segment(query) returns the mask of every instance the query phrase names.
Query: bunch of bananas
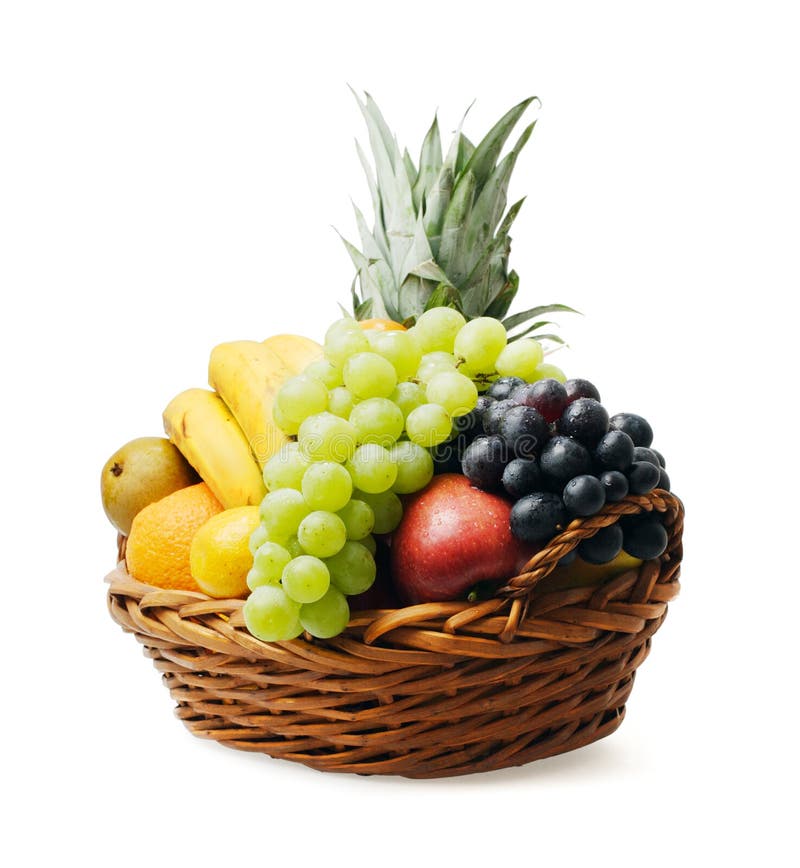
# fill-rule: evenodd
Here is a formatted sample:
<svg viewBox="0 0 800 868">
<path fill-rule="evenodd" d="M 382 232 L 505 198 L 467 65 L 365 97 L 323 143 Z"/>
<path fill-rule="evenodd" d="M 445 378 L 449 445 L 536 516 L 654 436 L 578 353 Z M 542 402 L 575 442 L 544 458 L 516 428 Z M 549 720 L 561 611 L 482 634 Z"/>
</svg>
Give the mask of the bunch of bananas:
<svg viewBox="0 0 800 868">
<path fill-rule="evenodd" d="M 163 414 L 164 428 L 170 439 L 207 484 L 225 508 L 259 504 L 266 493 L 262 477 L 262 467 L 288 440 L 273 420 L 273 403 L 280 386 L 286 379 L 299 373 L 323 352 L 320 345 L 305 337 L 294 335 L 277 335 L 262 341 L 237 341 L 220 344 L 211 351 L 208 378 L 211 389 L 192 388 L 181 393 L 171 400 Z"/>
</svg>

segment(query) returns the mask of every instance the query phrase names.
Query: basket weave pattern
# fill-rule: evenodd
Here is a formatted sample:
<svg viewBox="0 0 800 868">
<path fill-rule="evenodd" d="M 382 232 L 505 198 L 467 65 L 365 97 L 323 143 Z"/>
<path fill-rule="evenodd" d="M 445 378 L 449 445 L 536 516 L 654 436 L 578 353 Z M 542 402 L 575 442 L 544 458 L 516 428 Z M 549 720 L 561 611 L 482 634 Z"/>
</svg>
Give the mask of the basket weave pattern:
<svg viewBox="0 0 800 868">
<path fill-rule="evenodd" d="M 109 576 L 108 604 L 113 619 L 142 643 L 176 702 L 179 717 L 194 734 L 232 747 L 296 761 L 321 770 L 420 777 L 449 776 L 513 766 L 581 747 L 613 732 L 622 722 L 636 669 L 648 655 L 652 636 L 666 617 L 668 603 L 679 593 L 683 507 L 674 495 L 658 490 L 608 506 L 597 516 L 575 520 L 493 598 L 479 603 L 449 602 L 354 613 L 346 632 L 334 639 L 265 643 L 253 638 L 243 625 L 242 600 L 215 600 L 196 592 L 159 590 L 131 579 L 122 561 Z M 599 585 L 551 591 L 536 588 L 564 555 L 584 539 L 623 516 L 648 511 L 659 512 L 670 537 L 665 554 Z"/>
</svg>

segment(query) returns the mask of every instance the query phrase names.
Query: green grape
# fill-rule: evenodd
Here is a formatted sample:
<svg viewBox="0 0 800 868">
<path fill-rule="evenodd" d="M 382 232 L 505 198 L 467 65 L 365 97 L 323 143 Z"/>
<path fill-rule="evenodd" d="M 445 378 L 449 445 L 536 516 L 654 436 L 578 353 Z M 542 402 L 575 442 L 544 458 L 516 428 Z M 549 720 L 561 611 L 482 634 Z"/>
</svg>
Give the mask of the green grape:
<svg viewBox="0 0 800 868">
<path fill-rule="evenodd" d="M 336 513 L 341 518 L 345 525 L 348 540 L 360 541 L 370 535 L 375 523 L 375 517 L 371 507 L 361 500 L 353 499 Z"/>
<path fill-rule="evenodd" d="M 351 333 L 363 332 L 358 323 L 353 317 L 348 315 L 335 320 L 327 329 L 323 341 L 327 341 L 331 338 Z"/>
<path fill-rule="evenodd" d="M 389 399 L 391 401 L 398 406 L 402 413 L 404 418 L 415 408 L 426 402 L 425 389 L 417 383 L 411 382 L 399 382 Z"/>
<path fill-rule="evenodd" d="M 331 586 L 323 597 L 315 602 L 301 605 L 299 617 L 303 628 L 316 638 L 326 639 L 337 636 L 346 628 L 350 615 L 349 608 L 346 598 L 335 586 Z"/>
<path fill-rule="evenodd" d="M 326 409 L 328 400 L 328 393 L 326 388 L 319 380 L 309 376 L 302 374 L 285 380 L 277 395 L 276 402 L 282 415 L 287 419 L 296 423 L 300 423 L 309 416 L 322 412 Z"/>
<path fill-rule="evenodd" d="M 338 552 L 346 542 L 347 532 L 343 520 L 335 513 L 322 510 L 317 510 L 308 514 L 300 523 L 297 533 L 298 540 L 304 551 L 313 556 L 320 558 L 330 557 Z"/>
<path fill-rule="evenodd" d="M 353 456 L 346 466 L 353 480 L 354 485 L 361 490 L 372 494 L 376 494 L 389 490 L 394 483 L 397 475 L 397 469 L 387 449 L 377 444 L 369 443 L 358 447 Z"/>
<path fill-rule="evenodd" d="M 347 388 L 343 386 L 338 386 L 330 391 L 328 397 L 328 411 L 333 414 L 342 418 L 348 419 L 355 403 L 353 396 Z"/>
<path fill-rule="evenodd" d="M 344 383 L 353 395 L 361 399 L 376 397 L 388 397 L 393 391 L 397 384 L 397 375 L 393 366 L 388 360 L 373 352 L 360 352 L 349 357 L 344 366 Z"/>
<path fill-rule="evenodd" d="M 328 359 L 322 358 L 310 363 L 302 373 L 320 381 L 329 390 L 342 386 L 343 381 L 341 368 L 334 366 Z"/>
<path fill-rule="evenodd" d="M 356 429 L 360 443 L 375 443 L 389 448 L 400 436 L 404 427 L 404 416 L 402 410 L 389 399 L 385 398 L 368 398 L 355 406 L 349 416 L 349 421 Z"/>
<path fill-rule="evenodd" d="M 308 506 L 315 510 L 324 510 L 335 512 L 347 504 L 351 497 L 353 486 L 350 475 L 346 469 L 340 464 L 328 461 L 311 463 L 302 479 L 302 493 Z"/>
<path fill-rule="evenodd" d="M 312 461 L 330 461 L 345 462 L 353 453 L 357 445 L 357 432 L 353 425 L 348 421 L 328 412 L 323 412 L 307 418 L 300 427 L 298 434 L 298 441 L 303 454 Z"/>
<path fill-rule="evenodd" d="M 298 423 L 292 421 L 285 416 L 281 411 L 276 400 L 273 405 L 272 412 L 273 420 L 282 432 L 288 436 L 293 436 L 297 434 L 299 427 Z"/>
<path fill-rule="evenodd" d="M 331 364 L 340 369 L 344 367 L 347 360 L 355 354 L 369 351 L 370 347 L 369 342 L 363 330 L 359 326 L 355 325 L 349 328 L 343 328 L 331 334 L 326 335 L 324 346 L 325 357 Z"/>
<path fill-rule="evenodd" d="M 262 523 L 268 534 L 269 539 L 276 542 L 286 539 L 296 532 L 302 520 L 307 516 L 310 511 L 301 493 L 295 489 L 283 488 L 268 493 L 263 499 L 260 505 L 260 514 Z"/>
<path fill-rule="evenodd" d="M 260 586 L 268 584 L 270 582 L 265 581 L 259 572 L 251 567 L 246 576 L 246 584 L 251 591 Z"/>
<path fill-rule="evenodd" d="M 280 586 L 262 585 L 254 589 L 244 604 L 243 613 L 246 626 L 250 633 L 256 638 L 266 642 L 286 641 L 296 638 L 303 630 L 299 615 L 301 607 L 298 603 L 290 599 Z"/>
<path fill-rule="evenodd" d="M 376 575 L 376 564 L 372 553 L 363 545 L 357 542 L 347 541 L 339 553 L 326 560 L 326 564 L 330 574 L 330 582 L 345 595 L 354 595 L 362 593 L 369 589 L 374 582 Z"/>
<path fill-rule="evenodd" d="M 498 374 L 502 376 L 514 376 L 519 377 L 527 382 L 533 381 L 537 366 L 542 362 L 543 354 L 541 343 L 531 338 L 522 338 L 507 345 L 501 352 L 496 361 L 495 367 Z"/>
<path fill-rule="evenodd" d="M 384 534 L 389 533 L 396 529 L 402 519 L 403 511 L 402 503 L 396 494 L 391 491 L 386 491 L 379 494 L 372 494 L 354 489 L 353 498 L 365 502 L 372 509 L 375 520 L 373 534 Z"/>
<path fill-rule="evenodd" d="M 282 574 L 281 585 L 288 596 L 297 603 L 311 603 L 321 598 L 327 591 L 330 585 L 331 579 L 328 566 L 319 558 L 307 555 L 302 555 L 291 560 L 285 567 Z"/>
<path fill-rule="evenodd" d="M 426 311 L 418 318 L 414 328 L 418 340 L 423 353 L 428 353 L 436 351 L 444 351 L 452 354 L 456 335 L 466 323 L 464 316 L 453 308 L 441 307 L 436 307 Z"/>
<path fill-rule="evenodd" d="M 455 340 L 454 349 L 455 355 L 464 359 L 469 369 L 476 373 L 488 373 L 494 370 L 496 360 L 507 343 L 507 333 L 505 328 L 499 320 L 489 317 L 480 317 L 469 322 L 458 332 Z"/>
<path fill-rule="evenodd" d="M 261 523 L 252 533 L 249 539 L 249 550 L 252 555 L 255 555 L 256 550 L 264 543 L 268 541 L 269 535 L 267 528 Z"/>
<path fill-rule="evenodd" d="M 297 442 L 291 442 L 286 444 L 266 462 L 263 471 L 263 477 L 265 485 L 268 491 L 272 491 L 282 488 L 293 488 L 299 490 L 303 476 L 311 462 L 302 452 Z"/>
<path fill-rule="evenodd" d="M 542 363 L 537 366 L 534 376 L 530 380 L 531 383 L 537 380 L 551 378 L 556 380 L 562 384 L 566 382 L 567 378 L 562 369 L 555 365 L 546 363 Z"/>
<path fill-rule="evenodd" d="M 377 550 L 377 543 L 375 537 L 370 534 L 359 542 L 375 557 Z"/>
<path fill-rule="evenodd" d="M 295 558 L 305 554 L 305 552 L 295 534 L 286 539 L 284 547 L 289 553 L 292 558 Z"/>
<path fill-rule="evenodd" d="M 421 352 L 418 344 L 414 337 L 407 332 L 398 330 L 391 331 L 377 331 L 369 341 L 373 350 L 391 363 L 395 370 L 398 381 L 405 380 L 414 376 L 421 360 Z"/>
<path fill-rule="evenodd" d="M 426 388 L 426 396 L 429 402 L 442 406 L 451 417 L 463 416 L 476 407 L 478 395 L 477 388 L 471 379 L 456 371 L 445 371 L 435 374 L 429 381 Z"/>
<path fill-rule="evenodd" d="M 425 487 L 433 477 L 434 467 L 432 456 L 426 449 L 410 441 L 402 441 L 395 444 L 390 450 L 390 455 L 397 468 L 397 477 L 392 489 L 396 494 L 407 494 L 415 492 Z"/>
<path fill-rule="evenodd" d="M 421 362 L 417 372 L 416 379 L 426 384 L 435 374 L 446 371 L 455 371 L 457 362 L 456 358 L 452 354 L 442 351 L 436 351 L 422 356 Z"/>
<path fill-rule="evenodd" d="M 422 405 L 411 412 L 406 420 L 406 431 L 410 440 L 421 446 L 428 447 L 436 446 L 450 439 L 452 432 L 452 420 L 444 408 L 438 404 L 428 403 Z"/>
<path fill-rule="evenodd" d="M 292 559 L 291 554 L 282 546 L 278 543 L 267 541 L 260 546 L 255 553 L 253 565 L 247 576 L 248 587 L 252 590 L 259 586 L 266 584 L 279 584 L 284 568 Z"/>
</svg>

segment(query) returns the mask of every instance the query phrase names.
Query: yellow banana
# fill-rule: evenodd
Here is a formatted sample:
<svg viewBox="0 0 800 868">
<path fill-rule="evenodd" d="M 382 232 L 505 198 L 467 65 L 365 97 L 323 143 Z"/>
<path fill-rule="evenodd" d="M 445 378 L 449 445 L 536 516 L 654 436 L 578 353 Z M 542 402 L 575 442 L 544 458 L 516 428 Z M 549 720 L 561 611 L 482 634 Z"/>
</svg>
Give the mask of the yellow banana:
<svg viewBox="0 0 800 868">
<path fill-rule="evenodd" d="M 250 448 L 261 466 L 289 440 L 274 422 L 272 410 L 275 398 L 282 383 L 294 374 L 269 347 L 260 342 L 243 340 L 220 344 L 213 349 L 210 357 L 208 375 L 209 385 L 215 389 L 230 409 L 242 430 Z"/>
<path fill-rule="evenodd" d="M 317 359 L 321 358 L 323 351 L 322 347 L 314 341 L 304 336 L 285 334 L 279 334 L 266 339 L 263 344 L 277 354 L 285 366 L 295 375 L 303 371 L 309 363 Z"/>
<path fill-rule="evenodd" d="M 260 469 L 236 420 L 219 395 L 206 389 L 193 388 L 180 393 L 168 404 L 163 414 L 164 428 L 170 439 L 199 474 L 225 508 L 259 504 L 266 493 Z"/>
</svg>

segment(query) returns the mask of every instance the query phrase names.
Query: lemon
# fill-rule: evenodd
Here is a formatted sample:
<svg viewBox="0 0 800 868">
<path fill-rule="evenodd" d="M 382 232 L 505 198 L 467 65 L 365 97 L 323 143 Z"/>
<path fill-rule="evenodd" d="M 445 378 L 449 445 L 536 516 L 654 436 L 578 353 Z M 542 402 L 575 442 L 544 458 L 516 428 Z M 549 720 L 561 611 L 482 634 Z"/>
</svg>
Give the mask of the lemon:
<svg viewBox="0 0 800 868">
<path fill-rule="evenodd" d="M 553 572 L 540 582 L 536 589 L 540 592 L 545 592 L 597 585 L 626 571 L 641 566 L 642 560 L 621 551 L 613 560 L 601 565 L 590 564 L 579 557 L 571 563 L 561 566 L 557 566 Z"/>
<path fill-rule="evenodd" d="M 219 598 L 245 597 L 250 592 L 245 579 L 254 561 L 249 546 L 250 535 L 260 525 L 259 506 L 243 506 L 225 510 L 212 517 L 199 528 L 192 541 L 190 552 L 190 566 L 192 577 L 202 591 L 212 597 Z"/>
</svg>

